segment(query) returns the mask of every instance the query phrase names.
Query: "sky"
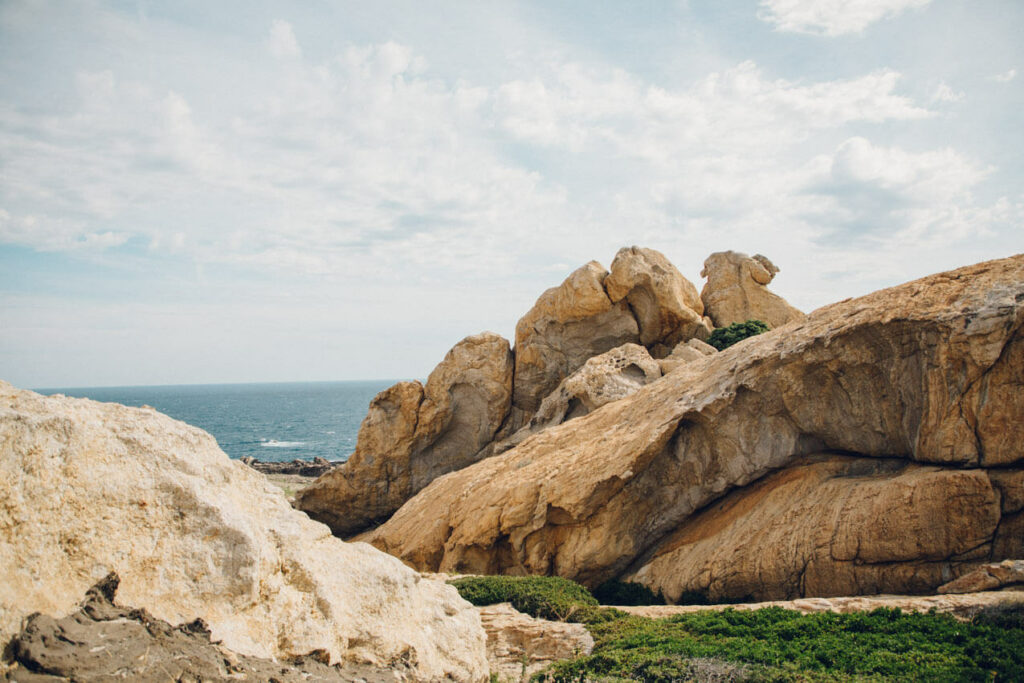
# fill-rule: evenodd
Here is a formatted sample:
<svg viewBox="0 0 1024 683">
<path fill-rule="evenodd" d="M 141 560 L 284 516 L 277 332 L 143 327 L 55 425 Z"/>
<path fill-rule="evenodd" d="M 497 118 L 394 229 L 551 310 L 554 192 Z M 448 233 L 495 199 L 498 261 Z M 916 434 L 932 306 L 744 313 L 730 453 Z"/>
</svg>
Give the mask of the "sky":
<svg viewBox="0 0 1024 683">
<path fill-rule="evenodd" d="M 545 290 L 591 259 L 608 266 L 619 247 L 639 244 L 662 252 L 700 289 L 702 262 L 710 253 L 729 249 L 768 255 L 782 270 L 770 287 L 803 311 L 939 271 L 1024 251 L 1024 4 L 1018 0 L 724 0 L 532 2 L 149 1 L 0 0 L 0 377 L 23 388 L 425 377 L 459 339 L 488 329 L 511 338 L 516 322 Z"/>
</svg>

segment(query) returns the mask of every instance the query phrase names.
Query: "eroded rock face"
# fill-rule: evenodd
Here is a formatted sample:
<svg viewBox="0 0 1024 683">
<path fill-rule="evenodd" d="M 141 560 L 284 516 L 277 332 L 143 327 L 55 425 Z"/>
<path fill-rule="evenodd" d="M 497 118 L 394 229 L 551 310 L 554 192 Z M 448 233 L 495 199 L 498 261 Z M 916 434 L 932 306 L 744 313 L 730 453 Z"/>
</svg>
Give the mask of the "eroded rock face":
<svg viewBox="0 0 1024 683">
<path fill-rule="evenodd" d="M 45 397 L 0 383 L 0 641 L 6 642 L 27 615 L 38 611 L 58 619 L 72 612 L 89 587 L 112 571 L 120 575 L 119 599 L 173 625 L 202 618 L 215 638 L 240 655 L 286 658 L 322 649 L 331 661 L 359 661 L 381 666 L 398 661 L 409 662 L 410 678 L 474 680 L 486 679 L 484 636 L 477 613 L 448 585 L 422 578 L 397 560 L 363 544 L 346 544 L 288 504 L 282 493 L 261 474 L 225 455 L 209 434 L 153 411 L 60 396 Z"/>
<path fill-rule="evenodd" d="M 805 317 L 802 312 L 788 304 L 783 298 L 768 290 L 767 286 L 779 270 L 770 260 L 759 254 L 752 257 L 733 251 L 712 253 L 705 261 L 701 276 L 707 278 L 701 294 L 705 312 L 714 322 L 715 327 L 725 327 L 733 323 L 754 319 L 764 321 L 771 329 Z"/>
<path fill-rule="evenodd" d="M 703 507 L 800 457 L 828 450 L 976 470 L 1024 461 L 1024 402 L 1014 399 L 1024 374 L 1024 255 L 944 273 L 820 309 L 806 319 L 681 367 L 626 398 L 531 437 L 512 450 L 435 481 L 368 537 L 377 546 L 422 569 L 472 573 L 529 573 L 562 575 L 591 585 L 618 576 Z M 1012 557 L 1024 515 L 1002 511 L 989 483 L 977 501 L 995 501 L 1001 520 L 988 560 Z M 880 547 L 860 549 L 855 557 L 885 556 Z M 915 585 L 935 587 L 946 580 L 924 577 Z M 928 555 L 896 562 L 939 561 L 929 549 Z M 925 501 L 892 499 L 907 508 Z M 986 530 L 993 513 L 984 512 Z M 999 486 L 1014 486 L 1008 477 Z M 921 490 L 946 491 L 940 486 Z"/>
<path fill-rule="evenodd" d="M 957 594 L 999 590 L 1010 586 L 1024 588 L 1024 560 L 1015 560 L 1009 559 L 999 563 L 991 563 L 983 565 L 963 574 L 955 580 L 943 585 L 938 588 L 939 594 Z"/>
<path fill-rule="evenodd" d="M 696 337 L 707 339 L 711 332 L 703 317 L 704 305 L 694 285 L 688 280 L 659 251 L 635 246 L 621 249 L 613 260 L 610 273 L 603 284 L 612 303 L 627 302 L 639 326 L 640 343 L 649 347 L 659 343 L 670 348 L 679 342 Z"/>
<path fill-rule="evenodd" d="M 439 475 L 467 466 L 482 457 L 481 450 L 492 441 L 509 412 L 511 402 L 513 363 L 508 341 L 490 332 L 465 338 L 451 350 L 430 375 L 424 387 L 418 382 L 399 382 L 374 398 L 359 430 L 355 452 L 346 463 L 331 470 L 296 495 L 296 508 L 329 525 L 338 536 L 348 537 L 386 519 L 408 499 Z"/>
<path fill-rule="evenodd" d="M 504 441 L 495 445 L 495 450 L 500 453 L 522 442 L 526 437 L 550 427 L 589 413 L 610 402 L 622 399 L 661 377 L 659 362 L 654 360 L 643 346 L 629 343 L 590 359 L 580 368 L 563 380 L 555 390 L 545 398 L 531 422 Z"/>
<path fill-rule="evenodd" d="M 513 404 L 529 415 L 535 413 L 544 397 L 551 393 L 561 381 L 590 358 L 627 343 L 639 341 L 639 328 L 625 301 L 613 303 L 604 289 L 604 282 L 609 273 L 598 263 L 594 260 L 576 270 L 560 285 L 544 292 L 530 311 L 517 323 L 515 345 L 515 376 Z"/>
<path fill-rule="evenodd" d="M 890 593 L 910 594 L 926 592 L 945 582 L 969 561 L 989 557 L 1001 515 L 998 495 L 983 469 L 956 470 L 913 464 L 903 460 L 824 455 L 799 462 L 736 491 L 685 521 L 670 537 L 656 545 L 652 557 L 625 578 L 645 584 L 675 603 L 683 593 L 700 593 L 714 602 L 733 599 L 778 600 L 805 596 L 833 596 Z"/>
<path fill-rule="evenodd" d="M 487 650 L 491 673 L 497 674 L 500 681 L 528 681 L 533 674 L 542 670 L 555 661 L 570 659 L 591 654 L 595 642 L 584 625 L 578 623 L 556 622 L 535 618 L 517 611 L 508 602 L 478 608 L 487 637 Z"/>
</svg>

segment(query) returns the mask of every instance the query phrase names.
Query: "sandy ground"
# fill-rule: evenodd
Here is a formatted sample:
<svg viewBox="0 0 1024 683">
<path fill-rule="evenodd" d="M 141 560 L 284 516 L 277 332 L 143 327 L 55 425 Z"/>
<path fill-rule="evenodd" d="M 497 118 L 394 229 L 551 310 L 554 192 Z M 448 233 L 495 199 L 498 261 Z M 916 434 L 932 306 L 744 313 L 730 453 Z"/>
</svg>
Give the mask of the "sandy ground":
<svg viewBox="0 0 1024 683">
<path fill-rule="evenodd" d="M 299 475 L 283 474 L 268 474 L 267 477 L 269 481 L 283 490 L 289 500 L 293 500 L 296 493 L 304 488 L 314 481 L 314 478 Z"/>
</svg>

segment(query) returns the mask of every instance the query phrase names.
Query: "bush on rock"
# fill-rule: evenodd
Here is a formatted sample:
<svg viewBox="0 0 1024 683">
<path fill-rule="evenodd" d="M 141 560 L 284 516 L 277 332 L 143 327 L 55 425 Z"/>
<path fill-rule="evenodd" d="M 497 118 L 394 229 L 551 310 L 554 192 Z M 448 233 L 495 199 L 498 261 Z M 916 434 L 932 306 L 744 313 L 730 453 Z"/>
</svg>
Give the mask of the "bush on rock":
<svg viewBox="0 0 1024 683">
<path fill-rule="evenodd" d="M 726 327 L 715 329 L 708 340 L 710 344 L 720 351 L 733 345 L 744 339 L 769 331 L 768 325 L 762 321 L 753 319 L 740 323 L 733 323 Z"/>
</svg>

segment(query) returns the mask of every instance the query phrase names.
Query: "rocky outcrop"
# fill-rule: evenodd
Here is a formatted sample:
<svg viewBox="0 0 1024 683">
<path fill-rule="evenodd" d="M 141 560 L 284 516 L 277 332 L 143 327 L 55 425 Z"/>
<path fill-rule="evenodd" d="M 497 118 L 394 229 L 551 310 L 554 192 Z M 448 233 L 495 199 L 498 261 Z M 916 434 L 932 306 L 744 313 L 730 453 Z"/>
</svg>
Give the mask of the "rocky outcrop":
<svg viewBox="0 0 1024 683">
<path fill-rule="evenodd" d="M 344 465 L 335 468 L 295 495 L 297 508 L 329 526 L 339 536 L 348 537 L 384 520 L 437 476 L 466 466 L 483 457 L 482 449 L 492 441 L 510 410 L 513 364 L 507 340 L 491 332 L 465 338 L 451 350 L 429 376 L 425 387 L 418 382 L 401 382 L 375 396 L 360 427 L 355 452 Z"/>
<path fill-rule="evenodd" d="M 716 348 L 698 339 L 695 338 L 679 344 L 664 358 L 657 361 L 664 375 L 685 364 L 693 361 L 702 359 L 704 356 L 711 355 L 717 352 Z"/>
<path fill-rule="evenodd" d="M 804 314 L 787 303 L 783 298 L 768 290 L 767 286 L 779 270 L 768 258 L 758 254 L 752 257 L 732 251 L 712 253 L 705 261 L 701 276 L 708 279 L 701 292 L 705 313 L 713 320 L 715 327 L 726 327 L 731 324 L 752 319 L 760 320 L 772 328 L 803 318 Z"/>
<path fill-rule="evenodd" d="M 589 655 L 594 648 L 594 640 L 585 627 L 578 623 L 558 622 L 535 618 L 518 611 L 507 602 L 478 608 L 487 637 L 487 654 L 492 676 L 496 674 L 499 681 L 510 682 L 529 681 L 531 676 L 556 661 Z"/>
<path fill-rule="evenodd" d="M 1024 406 L 1018 398 L 1024 366 L 1024 255 L 941 274 L 820 309 L 805 319 L 681 367 L 626 398 L 531 437 L 512 450 L 434 481 L 367 538 L 379 547 L 420 568 L 455 572 L 556 574 L 594 585 L 619 575 L 655 551 L 701 509 L 804 456 L 832 450 L 860 458 L 898 459 L 945 469 L 898 476 L 878 485 L 894 508 L 890 518 L 906 516 L 914 506 L 939 511 L 934 500 L 903 496 L 908 481 L 926 496 L 946 495 L 953 489 L 981 506 L 977 520 L 961 521 L 938 515 L 952 526 L 934 531 L 943 542 L 908 543 L 913 552 L 898 554 L 881 540 L 873 547 L 846 544 L 826 571 L 839 578 L 848 561 L 907 563 L 1013 558 L 1022 515 L 1005 511 L 1001 501 L 1022 497 L 1012 476 L 996 482 L 986 474 L 991 466 L 1005 467 L 1024 462 Z M 917 574 L 915 589 L 934 588 L 953 576 Z M 960 547 L 951 537 L 962 529 L 969 529 L 977 547 Z M 857 527 L 848 535 L 873 544 L 877 538 Z M 880 570 L 873 589 L 889 590 L 887 574 Z M 762 555 L 785 554 L 789 549 L 764 546 Z M 795 586 L 829 586 L 828 581 L 808 584 L 807 576 Z M 880 523 L 862 513 L 856 525 Z M 1000 486 L 1012 488 L 1009 494 L 992 492 Z"/>
<path fill-rule="evenodd" d="M 544 292 L 529 312 L 517 322 L 515 345 L 515 375 L 513 405 L 528 415 L 535 413 L 544 397 L 551 393 L 563 379 L 593 357 L 629 342 L 639 342 L 639 328 L 625 300 L 613 304 L 603 286 L 609 273 L 595 260 L 572 272 L 559 286 Z"/>
<path fill-rule="evenodd" d="M 998 563 L 985 564 L 964 574 L 955 580 L 943 585 L 938 588 L 939 594 L 970 593 L 998 590 L 1013 586 L 1024 590 L 1024 560 L 1008 560 Z M 1018 538 L 1017 543 L 1024 545 L 1024 539 Z"/>
<path fill-rule="evenodd" d="M 351 663 L 328 665 L 322 652 L 278 661 L 238 654 L 212 641 L 210 632 L 201 618 L 175 627 L 143 610 L 118 606 L 113 602 L 118 581 L 117 574 L 111 574 L 89 590 L 78 611 L 60 619 L 37 613 L 28 617 L 22 629 L 7 645 L 13 661 L 10 670 L 0 674 L 1 681 L 74 681 L 78 683 L 97 683 L 116 680 L 165 681 L 255 680 L 300 683 L 311 680 L 344 683 L 392 683 L 406 677 L 412 672 L 408 662 L 399 662 L 394 670 Z"/>
<path fill-rule="evenodd" d="M 119 599 L 175 626 L 201 617 L 213 637 L 233 651 L 246 656 L 286 658 L 321 650 L 329 662 L 348 661 L 384 666 L 407 661 L 410 679 L 479 680 L 486 677 L 484 637 L 477 613 L 449 585 L 424 579 L 395 559 L 363 544 L 347 544 L 333 537 L 326 528 L 293 509 L 263 475 L 226 456 L 209 434 L 153 411 L 60 396 L 45 397 L 0 383 L 0 642 L 18 632 L 23 618 L 37 611 L 59 619 L 72 612 L 87 589 L 110 572 L 120 575 Z"/>
<path fill-rule="evenodd" d="M 666 257 L 656 250 L 634 246 L 621 249 L 613 260 L 610 273 L 603 284 L 612 303 L 626 301 L 638 323 L 640 343 L 648 347 L 658 344 L 671 348 L 681 341 L 693 338 L 707 339 L 713 329 L 709 321 L 703 317 L 704 305 L 694 285 L 682 275 Z"/>
<path fill-rule="evenodd" d="M 713 602 L 739 599 L 768 600 L 790 599 L 806 595 L 821 596 L 927 592 L 944 583 L 972 560 L 990 557 L 1000 518 L 999 496 L 983 469 L 954 470 L 890 459 L 824 455 L 800 461 L 732 493 L 686 520 L 671 536 L 658 543 L 652 557 L 641 561 L 638 569 L 626 575 L 626 580 L 641 582 L 676 603 L 684 594 L 701 594 Z"/>
<path fill-rule="evenodd" d="M 495 451 L 499 453 L 517 445 L 529 436 L 550 427 L 587 414 L 606 404 L 623 398 L 661 377 L 660 361 L 655 361 L 643 346 L 629 343 L 590 359 L 580 368 L 563 380 L 555 390 L 545 398 L 536 414 L 527 425 L 508 438 L 495 445 Z"/>
<path fill-rule="evenodd" d="M 289 475 L 307 477 L 318 477 L 340 465 L 344 461 L 330 461 L 321 457 L 316 457 L 312 461 L 296 459 L 289 462 L 271 461 L 260 461 L 252 456 L 240 458 L 241 462 L 266 475 Z"/>
</svg>

